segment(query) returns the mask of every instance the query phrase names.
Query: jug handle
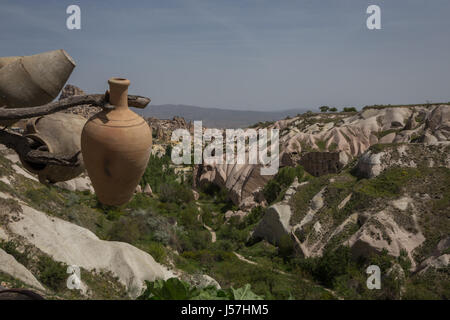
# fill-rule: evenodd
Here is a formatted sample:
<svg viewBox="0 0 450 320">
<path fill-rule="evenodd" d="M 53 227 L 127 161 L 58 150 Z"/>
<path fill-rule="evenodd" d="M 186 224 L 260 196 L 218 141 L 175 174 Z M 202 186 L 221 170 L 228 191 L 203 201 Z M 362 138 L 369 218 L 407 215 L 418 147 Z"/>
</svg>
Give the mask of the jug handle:
<svg viewBox="0 0 450 320">
<path fill-rule="evenodd" d="M 39 133 L 37 129 L 36 130 L 36 125 L 37 121 L 41 119 L 43 117 L 41 116 L 39 117 L 33 118 L 28 120 L 26 126 L 26 130 L 27 134 L 35 134 Z"/>
</svg>

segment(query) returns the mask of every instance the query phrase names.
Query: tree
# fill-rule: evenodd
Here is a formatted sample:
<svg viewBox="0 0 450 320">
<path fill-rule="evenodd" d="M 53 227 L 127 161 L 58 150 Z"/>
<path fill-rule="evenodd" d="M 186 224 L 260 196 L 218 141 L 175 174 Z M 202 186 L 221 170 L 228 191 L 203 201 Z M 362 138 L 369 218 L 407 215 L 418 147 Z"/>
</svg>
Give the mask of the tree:
<svg viewBox="0 0 450 320">
<path fill-rule="evenodd" d="M 345 112 L 357 112 L 356 108 L 354 107 L 344 107 L 343 110 Z"/>
<path fill-rule="evenodd" d="M 333 107 L 328 110 L 331 112 L 337 112 L 337 108 Z"/>
<path fill-rule="evenodd" d="M 322 106 L 319 108 L 321 111 L 322 112 L 327 112 L 330 108 L 327 106 Z"/>
</svg>

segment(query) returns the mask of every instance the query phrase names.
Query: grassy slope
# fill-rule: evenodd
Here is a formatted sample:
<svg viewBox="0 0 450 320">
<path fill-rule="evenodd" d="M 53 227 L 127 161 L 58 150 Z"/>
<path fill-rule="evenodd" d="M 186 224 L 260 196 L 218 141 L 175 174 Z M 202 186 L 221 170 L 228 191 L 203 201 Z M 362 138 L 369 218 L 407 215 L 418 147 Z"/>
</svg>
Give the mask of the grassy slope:
<svg viewBox="0 0 450 320">
<path fill-rule="evenodd" d="M 95 196 L 87 193 L 71 192 L 54 187 L 48 187 L 14 174 L 8 159 L 0 157 L 0 173 L 16 176 L 12 187 L 0 181 L 0 190 L 12 194 L 40 210 L 87 228 L 103 239 L 126 241 L 150 253 L 157 261 L 169 265 L 174 264 L 188 274 L 205 273 L 213 277 L 224 287 L 241 287 L 247 283 L 251 284 L 254 292 L 268 299 L 330 299 L 337 298 L 323 287 L 332 288 L 340 296 L 347 298 L 400 298 L 400 286 L 405 287 L 404 297 L 426 297 L 449 298 L 449 287 L 444 285 L 448 279 L 448 269 L 423 275 L 408 275 L 405 281 L 387 278 L 385 289 L 380 292 L 371 292 L 365 288 L 365 266 L 375 261 L 387 268 L 394 263 L 403 263 L 401 259 L 380 255 L 368 261 L 352 261 L 345 252 L 335 251 L 342 239 L 338 239 L 323 258 L 303 259 L 294 256 L 289 240 L 278 248 L 264 242 L 253 244 L 246 243 L 250 233 L 263 214 L 262 210 L 256 209 L 242 221 L 234 219 L 225 224 L 223 213 L 233 206 L 222 196 L 220 189 L 201 193 L 200 201 L 179 201 L 175 198 L 161 201 L 159 191 L 151 185 L 157 194 L 155 198 L 138 195 L 127 205 L 120 208 L 104 207 L 98 203 Z M 449 169 L 393 169 L 373 180 L 358 180 L 347 171 L 332 176 L 336 180 L 333 184 L 328 183 L 330 176 L 311 179 L 309 188 L 297 193 L 295 197 L 294 221 L 300 220 L 305 205 L 323 185 L 328 184 L 325 209 L 319 214 L 330 215 L 337 224 L 354 211 L 374 205 L 379 201 L 396 197 L 405 190 L 421 192 L 425 185 L 432 198 L 422 204 L 423 214 L 419 217 L 428 241 L 416 253 L 423 258 L 444 235 L 448 235 Z M 103 278 L 93 275 L 91 285 L 97 297 L 108 298 L 123 298 L 122 289 L 108 282 L 114 280 L 107 275 Z M 344 210 L 338 212 L 335 207 L 351 191 L 355 195 Z M 203 221 L 217 232 L 217 242 L 212 244 L 210 234 L 203 226 Z M 240 260 L 232 252 L 239 253 L 259 265 L 253 265 Z M 54 292 L 62 297 L 78 298 L 58 289 Z M 53 266 L 53 273 L 58 274 L 58 266 Z M 38 269 L 36 275 L 42 278 Z M 11 203 L 3 206 L 15 206 Z"/>
</svg>

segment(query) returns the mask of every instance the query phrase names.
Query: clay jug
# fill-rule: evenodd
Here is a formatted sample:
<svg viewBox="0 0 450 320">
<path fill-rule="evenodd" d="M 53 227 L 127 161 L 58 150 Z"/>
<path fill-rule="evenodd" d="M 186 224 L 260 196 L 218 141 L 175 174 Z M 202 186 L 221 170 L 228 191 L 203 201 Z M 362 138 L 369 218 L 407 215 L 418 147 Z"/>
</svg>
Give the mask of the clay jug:
<svg viewBox="0 0 450 320">
<path fill-rule="evenodd" d="M 37 150 L 46 151 L 57 154 L 73 155 L 81 150 L 81 133 L 86 121 L 86 119 L 78 115 L 66 113 L 56 113 L 30 119 L 27 123 L 24 135 L 34 141 L 32 148 Z M 81 153 L 78 154 L 79 164 L 74 167 L 51 165 L 43 165 L 31 163 L 21 158 L 20 159 L 24 167 L 29 171 L 38 175 L 39 179 L 42 183 L 53 183 L 72 179 L 84 172 L 84 166 Z"/>
<path fill-rule="evenodd" d="M 0 57 L 0 68 L 4 67 L 4 66 L 21 58 L 23 57 L 21 56 L 12 56 L 8 57 Z"/>
<path fill-rule="evenodd" d="M 100 202 L 107 205 L 121 205 L 126 203 L 131 199 L 147 165 L 151 151 L 152 139 L 150 127 L 144 119 L 129 109 L 127 100 L 129 80 L 118 78 L 112 78 L 108 81 L 110 88 L 110 102 L 116 109 L 102 111 L 89 119 L 83 129 L 81 137 L 81 149 L 85 165 L 95 191 Z"/>
<path fill-rule="evenodd" d="M 41 53 L 32 56 L 16 57 L 8 57 L 0 58 L 0 106 L 5 105 L 10 108 L 16 108 L 37 106 L 45 104 L 55 99 L 66 82 L 75 66 L 75 62 L 63 49 Z"/>
</svg>

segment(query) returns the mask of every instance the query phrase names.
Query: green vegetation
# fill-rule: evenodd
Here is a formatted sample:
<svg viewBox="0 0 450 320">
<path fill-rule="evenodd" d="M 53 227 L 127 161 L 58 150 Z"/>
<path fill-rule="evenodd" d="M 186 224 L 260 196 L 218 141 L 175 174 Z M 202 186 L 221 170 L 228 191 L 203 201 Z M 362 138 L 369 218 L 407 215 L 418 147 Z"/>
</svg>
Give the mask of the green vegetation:
<svg viewBox="0 0 450 320">
<path fill-rule="evenodd" d="M 377 109 L 394 108 L 409 108 L 418 106 L 421 107 L 428 107 L 428 108 L 439 105 L 450 105 L 450 102 L 446 102 L 434 103 L 426 102 L 428 103 L 419 104 L 415 104 L 397 105 L 390 105 L 392 104 L 384 105 L 369 105 L 364 107 L 363 110 L 373 109 Z"/>
<path fill-rule="evenodd" d="M 171 165 L 171 155 L 172 149 L 170 145 L 166 149 L 165 155 L 161 157 L 152 154 L 147 167 L 140 182 L 141 187 L 144 188 L 147 183 L 149 184 L 153 192 L 159 194 L 159 197 L 162 202 L 173 202 L 178 204 L 187 203 L 193 200 L 193 195 L 191 189 L 192 181 L 192 177 L 189 175 L 185 182 L 184 176 L 180 176 L 175 173 L 174 169 Z"/>
<path fill-rule="evenodd" d="M 326 149 L 326 141 L 322 140 L 318 140 L 316 143 L 317 147 L 318 145 L 319 151 L 325 151 Z"/>
<path fill-rule="evenodd" d="M 323 106 L 319 107 L 320 111 L 325 113 L 326 112 L 330 110 L 331 109 L 327 106 Z"/>
<path fill-rule="evenodd" d="M 343 110 L 343 112 L 357 112 L 356 108 L 354 107 L 344 107 Z"/>
<path fill-rule="evenodd" d="M 298 189 L 296 194 L 291 198 L 291 202 L 293 209 L 293 214 L 291 218 L 291 225 L 294 225 L 300 222 L 307 212 L 307 208 L 309 207 L 310 201 L 322 188 L 326 185 L 329 178 L 328 176 L 324 176 L 317 178 L 311 177 L 308 184 L 305 185 Z"/>
<path fill-rule="evenodd" d="M 266 121 L 262 122 L 259 122 L 248 127 L 251 128 L 266 128 L 274 124 L 274 121 Z"/>
<path fill-rule="evenodd" d="M 385 136 L 391 133 L 396 133 L 400 131 L 400 129 L 388 129 L 390 130 L 386 130 L 379 132 L 377 132 L 376 135 L 378 138 L 379 139 L 380 139 Z"/>
<path fill-rule="evenodd" d="M 55 261 L 48 256 L 40 256 L 37 265 L 39 272 L 39 276 L 38 278 L 42 284 L 46 285 L 46 286 L 55 291 L 58 291 L 64 288 L 66 281 L 68 276 L 66 272 L 68 266 L 60 262 Z"/>
<path fill-rule="evenodd" d="M 191 178 L 184 179 L 169 166 L 170 147 L 164 157 L 152 159 L 141 182 L 142 187 L 149 182 L 154 192 L 153 197 L 137 193 L 129 203 L 120 207 L 110 207 L 100 204 L 95 196 L 87 192 L 70 192 L 17 177 L 11 186 L 0 182 L 0 188 L 40 210 L 90 229 L 103 239 L 127 242 L 149 253 L 160 263 L 174 266 L 189 276 L 206 274 L 217 280 L 223 289 L 213 287 L 199 288 L 177 279 L 161 280 L 146 283 L 147 287 L 140 299 L 300 299 L 446 299 L 450 297 L 448 268 L 415 274 L 408 272 L 412 262 L 403 250 L 398 258 L 389 256 L 386 251 L 364 258 L 355 258 L 343 243 L 360 228 L 361 222 L 354 219 L 328 241 L 321 257 L 303 258 L 294 250 L 294 244 L 289 236 L 283 237 L 276 246 L 265 241 L 249 242 L 251 233 L 264 215 L 265 209 L 261 207 L 253 208 L 247 216 L 225 219 L 225 212 L 238 209 L 230 200 L 226 190 L 208 183 L 199 190 L 199 200 L 194 201 L 191 189 Z M 450 170 L 445 168 L 390 168 L 374 179 L 362 179 L 353 175 L 349 168 L 340 173 L 318 177 L 307 175 L 301 166 L 281 168 L 263 189 L 264 195 L 270 204 L 280 201 L 295 178 L 309 182 L 301 186 L 291 200 L 292 210 L 291 225 L 299 223 L 306 214 L 312 198 L 323 189 L 324 205 L 315 215 L 334 228 L 355 212 L 365 212 L 372 208 L 376 209 L 407 192 L 412 195 L 425 193 L 429 196 L 415 203 L 418 221 L 427 240 L 412 253 L 419 263 L 431 254 L 441 239 L 447 237 L 450 229 L 448 211 L 450 204 Z M 66 290 L 64 283 L 67 278 L 66 266 L 34 248 L 24 247 L 14 241 L 2 241 L 0 247 L 29 269 L 56 297 L 79 299 L 84 297 L 78 292 Z M 103 271 L 91 272 L 82 269 L 82 279 L 93 292 L 92 298 L 126 298 L 125 289 L 112 274 Z M 367 290 L 365 269 L 371 264 L 379 265 L 383 273 L 382 290 Z M 394 220 L 408 231 L 416 232 L 410 211 L 395 214 Z M 20 212 L 21 208 L 17 201 L 2 199 L 0 207 L 7 210 Z M 314 227 L 309 223 L 304 226 L 302 233 L 297 235 L 302 242 Z M 211 235 L 204 225 L 216 232 L 217 241 L 213 243 Z M 350 199 L 343 208 L 338 208 L 339 204 L 350 195 Z M 403 277 L 391 271 L 398 267 Z M 12 280 L 0 273 L 0 279 Z M 244 257 L 246 261 L 239 258 L 236 253 Z"/>
<path fill-rule="evenodd" d="M 159 280 L 152 282 L 146 281 L 147 290 L 137 299 L 142 300 L 260 300 L 264 299 L 251 291 L 251 286 L 248 284 L 241 288 L 235 289 L 231 287 L 227 289 L 218 289 L 213 286 L 209 286 L 202 288 L 193 287 L 177 278 L 171 278 L 165 281 L 163 280 Z"/>
<path fill-rule="evenodd" d="M 302 166 L 298 165 L 297 167 L 284 167 L 280 169 L 273 179 L 268 182 L 265 186 L 263 190 L 264 196 L 268 203 L 272 203 L 280 199 L 284 195 L 284 191 L 290 186 L 296 177 L 301 181 L 305 174 L 304 170 Z"/>
</svg>

